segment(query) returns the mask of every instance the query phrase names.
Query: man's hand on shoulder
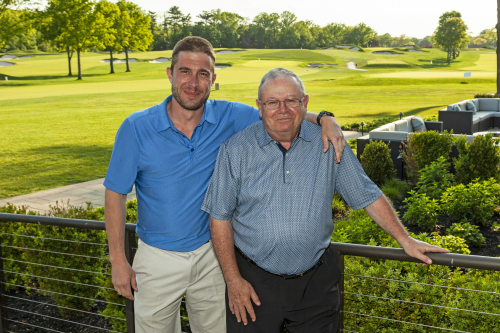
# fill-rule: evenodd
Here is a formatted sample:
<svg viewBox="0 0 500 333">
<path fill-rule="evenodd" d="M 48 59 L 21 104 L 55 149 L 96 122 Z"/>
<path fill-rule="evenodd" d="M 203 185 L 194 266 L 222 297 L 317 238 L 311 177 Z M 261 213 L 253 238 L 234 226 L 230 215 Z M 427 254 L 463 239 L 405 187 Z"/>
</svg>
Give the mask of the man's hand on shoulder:
<svg viewBox="0 0 500 333">
<path fill-rule="evenodd" d="M 116 262 L 112 264 L 112 281 L 114 288 L 118 294 L 131 300 L 134 300 L 132 289 L 137 292 L 138 291 L 135 273 L 129 263 L 125 259 L 124 261 Z"/>
<path fill-rule="evenodd" d="M 427 252 L 432 252 L 449 253 L 450 251 L 446 249 L 428 244 L 428 243 L 415 239 L 410 236 L 406 236 L 400 243 L 406 253 L 411 256 L 418 259 L 427 264 L 432 264 L 432 260 L 423 253 Z"/>
<path fill-rule="evenodd" d="M 252 304 L 251 300 L 258 306 L 260 306 L 260 301 L 251 284 L 241 277 L 240 278 L 236 278 L 230 281 L 226 281 L 228 292 L 229 306 L 231 311 L 236 317 L 239 322 L 243 321 L 244 325 L 247 325 L 247 312 L 248 312 L 252 321 L 256 321 L 256 316 Z"/>
<path fill-rule="evenodd" d="M 340 163 L 344 149 L 346 144 L 343 133 L 340 126 L 334 117 L 327 116 L 323 116 L 320 121 L 322 128 L 322 141 L 323 139 L 324 152 L 327 152 L 329 148 L 329 140 L 332 144 L 336 154 L 335 159 L 336 163 Z"/>
</svg>

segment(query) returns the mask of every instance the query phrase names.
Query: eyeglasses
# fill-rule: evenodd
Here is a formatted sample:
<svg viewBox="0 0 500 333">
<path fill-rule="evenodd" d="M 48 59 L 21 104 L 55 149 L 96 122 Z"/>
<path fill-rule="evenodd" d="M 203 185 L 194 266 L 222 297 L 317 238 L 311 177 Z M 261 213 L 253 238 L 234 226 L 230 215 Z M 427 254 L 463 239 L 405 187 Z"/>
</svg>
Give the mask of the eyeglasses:
<svg viewBox="0 0 500 333">
<path fill-rule="evenodd" d="M 301 99 L 288 99 L 283 101 L 275 100 L 270 100 L 266 102 L 264 102 L 260 101 L 260 103 L 264 105 L 265 109 L 272 111 L 279 109 L 281 107 L 281 103 L 284 103 L 285 107 L 290 108 L 295 108 L 299 106 L 303 101 L 304 97 Z"/>
</svg>

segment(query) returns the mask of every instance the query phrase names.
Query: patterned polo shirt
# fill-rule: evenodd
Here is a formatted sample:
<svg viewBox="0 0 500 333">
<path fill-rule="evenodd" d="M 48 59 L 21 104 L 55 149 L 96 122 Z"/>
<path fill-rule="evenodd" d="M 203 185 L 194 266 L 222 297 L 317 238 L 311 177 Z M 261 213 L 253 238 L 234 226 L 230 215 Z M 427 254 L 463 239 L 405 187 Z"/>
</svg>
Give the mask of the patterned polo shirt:
<svg viewBox="0 0 500 333">
<path fill-rule="evenodd" d="M 286 153 L 282 153 L 275 141 L 270 136 L 260 120 L 223 142 L 219 151 L 214 172 L 201 208 L 215 219 L 226 220 L 231 219 L 236 246 L 260 267 L 269 272 L 280 274 L 299 274 L 311 268 L 319 259 L 329 244 L 334 227 L 331 206 L 334 193 L 338 192 L 353 209 L 362 209 L 381 197 L 381 191 L 366 175 L 350 147 L 346 145 L 340 164 L 334 162 L 335 151 L 331 145 L 327 153 L 322 152 L 321 127 L 304 121 L 301 125 L 300 133 Z"/>
</svg>

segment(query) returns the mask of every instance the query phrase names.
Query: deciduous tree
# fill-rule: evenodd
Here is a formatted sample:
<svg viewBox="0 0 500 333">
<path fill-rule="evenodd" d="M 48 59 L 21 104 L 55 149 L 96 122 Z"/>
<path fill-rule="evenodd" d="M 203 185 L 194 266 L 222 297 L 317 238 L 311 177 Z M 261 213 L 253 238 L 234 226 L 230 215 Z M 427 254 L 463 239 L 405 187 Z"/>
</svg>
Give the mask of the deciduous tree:
<svg viewBox="0 0 500 333">
<path fill-rule="evenodd" d="M 455 11 L 447 12 L 441 15 L 439 20 L 439 24 L 432 37 L 432 40 L 439 46 L 445 49 L 447 53 L 447 61 L 450 65 L 451 58 L 455 59 L 460 53 L 460 47 L 465 43 L 470 42 L 467 33 L 468 28 L 463 21 L 459 12 Z"/>
</svg>

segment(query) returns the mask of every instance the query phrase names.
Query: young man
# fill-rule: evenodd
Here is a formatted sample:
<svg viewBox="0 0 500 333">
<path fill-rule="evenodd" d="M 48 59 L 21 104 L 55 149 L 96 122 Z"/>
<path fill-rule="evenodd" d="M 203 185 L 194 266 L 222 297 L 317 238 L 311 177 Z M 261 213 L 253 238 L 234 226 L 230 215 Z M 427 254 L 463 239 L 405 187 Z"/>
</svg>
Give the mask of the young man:
<svg viewBox="0 0 500 333">
<path fill-rule="evenodd" d="M 209 100 L 210 90 L 216 78 L 214 72 L 215 54 L 209 42 L 199 37 L 187 37 L 179 42 L 173 50 L 171 66 L 166 71 L 172 86 L 172 94 L 163 103 L 130 115 L 123 123 L 117 133 L 112 156 L 104 184 L 106 191 L 105 210 L 113 284 L 119 294 L 135 300 L 136 332 L 180 332 L 180 319 L 179 308 L 182 297 L 186 294 L 186 303 L 192 331 L 220 333 L 226 331 L 225 306 L 225 285 L 222 273 L 212 246 L 207 214 L 200 209 L 215 163 L 220 144 L 227 138 L 259 120 L 258 111 L 250 106 L 233 102 Z M 132 267 L 127 263 L 124 252 L 124 234 L 126 194 L 130 192 L 135 183 L 137 193 L 138 213 L 137 232 L 140 242 Z M 340 128 L 333 117 L 322 117 L 324 141 L 319 151 L 328 149 L 328 140 L 332 141 L 339 162 L 345 143 Z M 308 113 L 308 120 L 315 123 L 317 115 Z"/>
<path fill-rule="evenodd" d="M 297 333 L 321 332 L 332 333 L 337 332 L 339 299 L 338 282 L 342 274 L 329 249 L 333 228 L 331 204 L 335 192 L 339 193 L 353 209 L 363 209 L 412 256 L 430 264 L 430 260 L 423 252 L 450 252 L 411 238 L 402 225 L 380 190 L 366 175 L 352 151 L 347 145 L 340 165 L 334 162 L 335 153 L 331 150 L 326 154 L 320 154 L 318 147 L 321 135 L 317 128 L 304 120 L 309 98 L 300 79 L 295 73 L 283 68 L 274 68 L 262 78 L 257 101 L 262 121 L 251 125 L 227 140 L 221 145 L 214 172 L 202 207 L 210 216 L 210 227 L 215 250 L 221 265 L 227 285 L 227 333 L 282 333 L 284 324 L 288 332 Z M 248 312 L 252 321 L 247 321 Z"/>
</svg>

